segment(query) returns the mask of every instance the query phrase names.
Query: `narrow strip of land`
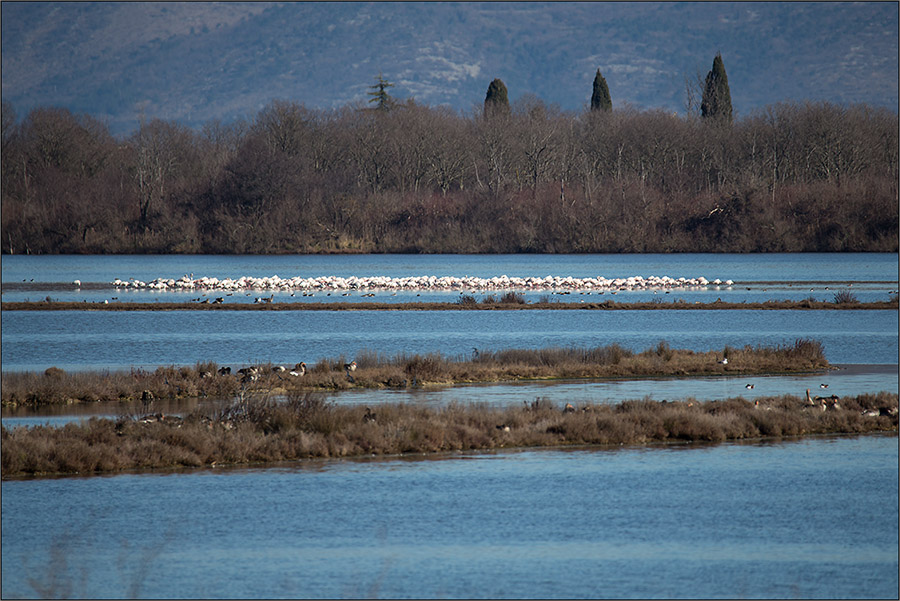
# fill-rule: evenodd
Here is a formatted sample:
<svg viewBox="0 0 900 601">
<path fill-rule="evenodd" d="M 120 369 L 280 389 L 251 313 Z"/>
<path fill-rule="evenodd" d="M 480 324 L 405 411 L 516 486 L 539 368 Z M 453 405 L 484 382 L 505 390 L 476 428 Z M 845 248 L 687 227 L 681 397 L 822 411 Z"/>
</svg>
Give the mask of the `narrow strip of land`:
<svg viewBox="0 0 900 601">
<path fill-rule="evenodd" d="M 798 301 L 774 300 L 759 302 L 731 302 L 725 301 L 699 302 L 676 301 L 622 302 L 607 300 L 603 301 L 559 302 L 395 302 L 279 302 L 257 303 L 173 302 L 117 302 L 13 301 L 0 303 L 0 310 L 5 311 L 432 311 L 465 310 L 488 311 L 505 310 L 509 311 L 528 310 L 891 310 L 897 310 L 900 305 L 897 300 L 885 301 L 839 303 L 824 301 L 802 300 Z"/>
<path fill-rule="evenodd" d="M 212 412 L 196 411 L 186 416 L 167 416 L 159 413 L 123 417 L 116 420 L 93 418 L 89 422 L 58 428 L 45 427 L 2 429 L 2 477 L 95 474 L 141 469 L 168 469 L 273 463 L 314 458 L 387 456 L 498 449 L 596 445 L 611 446 L 673 442 L 709 442 L 845 433 L 898 432 L 898 395 L 886 393 L 848 397 L 826 404 L 791 396 L 761 398 L 754 403 L 741 398 L 703 402 L 627 401 L 617 405 L 556 406 L 541 399 L 515 407 L 500 408 L 457 404 L 442 408 L 426 408 L 413 404 L 380 405 L 376 407 L 342 406 L 310 393 L 294 395 L 281 404 L 264 399 L 240 401 L 223 410 Z"/>
<path fill-rule="evenodd" d="M 68 372 L 52 366 L 43 372 L 3 372 L 1 398 L 3 406 L 37 406 L 83 402 L 118 401 L 149 401 L 153 399 L 226 398 L 251 394 L 287 394 L 304 391 L 335 391 L 356 388 L 404 388 L 425 385 L 546 379 L 684 377 L 721 375 L 797 373 L 823 371 L 831 368 L 820 341 L 800 339 L 791 345 L 735 348 L 727 346 L 721 351 L 698 352 L 672 348 L 664 341 L 638 354 L 617 344 L 591 348 L 566 348 L 475 350 L 470 357 L 448 358 L 439 353 L 419 354 L 402 353 L 392 357 L 361 350 L 352 362 L 342 357 L 323 359 L 308 366 L 302 360 L 292 367 L 268 363 L 246 366 L 220 366 L 213 361 L 201 362 L 193 366 L 165 366 L 151 372 L 139 369 L 116 372 Z"/>
</svg>

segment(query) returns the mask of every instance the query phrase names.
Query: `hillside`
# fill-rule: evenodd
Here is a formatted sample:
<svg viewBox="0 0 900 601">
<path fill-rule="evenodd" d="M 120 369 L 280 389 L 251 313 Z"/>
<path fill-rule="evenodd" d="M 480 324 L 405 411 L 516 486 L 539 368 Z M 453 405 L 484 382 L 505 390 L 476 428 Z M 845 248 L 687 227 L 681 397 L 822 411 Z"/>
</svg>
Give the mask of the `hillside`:
<svg viewBox="0 0 900 601">
<path fill-rule="evenodd" d="M 863 103 L 898 110 L 898 5 L 894 3 L 266 3 L 74 3 L 6 2 L 2 3 L 2 95 L 22 118 L 34 106 L 56 105 L 101 118 L 117 136 L 134 131 L 141 113 L 197 127 L 210 119 L 251 118 L 273 98 L 289 99 L 316 108 L 337 107 L 362 98 L 379 72 L 396 84 L 392 95 L 434 106 L 444 104 L 464 113 L 482 102 L 488 82 L 498 76 L 508 85 L 512 101 L 531 93 L 566 110 L 580 110 L 588 102 L 594 72 L 600 67 L 609 84 L 614 105 L 684 112 L 685 79 L 706 73 L 716 52 L 723 55 L 738 116 L 780 101 L 812 99 L 840 103 Z"/>
</svg>

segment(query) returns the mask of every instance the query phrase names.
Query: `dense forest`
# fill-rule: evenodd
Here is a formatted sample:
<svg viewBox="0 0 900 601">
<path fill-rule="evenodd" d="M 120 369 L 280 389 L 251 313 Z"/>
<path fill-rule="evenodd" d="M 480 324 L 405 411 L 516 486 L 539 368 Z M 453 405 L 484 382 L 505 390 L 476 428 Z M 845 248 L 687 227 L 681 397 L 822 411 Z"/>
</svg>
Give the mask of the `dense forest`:
<svg viewBox="0 0 900 601">
<path fill-rule="evenodd" d="M 569 114 L 526 94 L 506 111 L 472 111 L 470 115 L 408 101 L 368 106 L 363 102 L 332 110 L 314 110 L 289 101 L 272 101 L 251 120 L 228 123 L 209 121 L 198 132 L 169 121 L 146 118 L 128 138 L 116 139 L 101 121 L 60 108 L 38 108 L 18 119 L 9 103 L 3 103 L 2 156 L 2 253 L 203 253 L 450 252 L 464 253 L 898 251 L 898 115 L 887 109 L 819 103 L 781 103 L 727 122 L 628 107 Z"/>
</svg>

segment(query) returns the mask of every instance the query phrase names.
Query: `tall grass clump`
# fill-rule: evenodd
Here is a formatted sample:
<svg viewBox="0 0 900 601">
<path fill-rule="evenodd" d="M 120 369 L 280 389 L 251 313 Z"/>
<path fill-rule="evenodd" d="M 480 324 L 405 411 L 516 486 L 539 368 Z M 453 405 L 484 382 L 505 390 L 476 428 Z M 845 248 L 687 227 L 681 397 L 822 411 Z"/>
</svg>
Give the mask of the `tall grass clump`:
<svg viewBox="0 0 900 601">
<path fill-rule="evenodd" d="M 527 304 L 524 296 L 522 293 L 514 291 L 508 291 L 499 298 L 499 303 L 504 304 Z"/>
<path fill-rule="evenodd" d="M 855 294 L 848 290 L 842 290 L 837 292 L 833 296 L 833 302 L 836 304 L 855 304 L 859 303 L 859 301 Z"/>
</svg>

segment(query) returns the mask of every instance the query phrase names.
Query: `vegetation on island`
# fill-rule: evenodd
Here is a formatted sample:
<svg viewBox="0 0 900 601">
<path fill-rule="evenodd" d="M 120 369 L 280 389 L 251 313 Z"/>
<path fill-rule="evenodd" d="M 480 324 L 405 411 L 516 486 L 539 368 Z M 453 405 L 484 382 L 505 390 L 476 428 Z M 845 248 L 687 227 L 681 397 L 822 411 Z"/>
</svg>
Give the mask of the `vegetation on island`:
<svg viewBox="0 0 900 601">
<path fill-rule="evenodd" d="M 43 301 L 38 302 L 14 301 L 0 303 L 0 311 L 171 311 L 185 310 L 204 311 L 450 311 L 466 310 L 483 311 L 506 310 L 607 310 L 631 311 L 654 310 L 898 310 L 898 302 L 895 298 L 885 301 L 842 303 L 811 299 L 795 301 L 732 302 L 720 301 L 706 302 L 677 300 L 670 302 L 631 302 L 601 301 L 559 302 L 543 301 L 516 303 L 500 301 L 488 297 L 481 301 L 463 302 L 379 302 L 366 301 L 239 303 L 193 302 L 107 302 Z"/>
<path fill-rule="evenodd" d="M 686 442 L 709 442 L 838 433 L 897 432 L 898 396 L 884 392 L 843 398 L 802 396 L 761 397 L 752 403 L 742 398 L 702 402 L 692 399 L 674 402 L 643 399 L 611 405 L 571 402 L 559 407 L 542 397 L 518 406 L 498 407 L 457 402 L 437 408 L 410 403 L 379 404 L 373 408 L 328 401 L 322 391 L 359 387 L 412 386 L 440 383 L 549 378 L 684 376 L 812 371 L 830 368 L 820 342 L 798 339 L 792 346 L 725 348 L 720 352 L 697 352 L 671 349 L 665 341 L 639 354 L 614 345 L 587 349 L 565 348 L 490 350 L 474 348 L 471 356 L 449 359 L 439 354 L 386 356 L 364 350 L 349 364 L 344 357 L 323 360 L 307 369 L 305 362 L 287 368 L 270 364 L 230 368 L 207 362 L 190 367 L 163 366 L 152 372 L 134 369 L 127 373 L 67 373 L 53 366 L 42 373 L 5 373 L 2 380 L 4 406 L 133 399 L 135 405 L 115 419 L 94 418 L 57 427 L 46 426 L 2 428 L 2 477 L 105 473 L 139 469 L 170 469 L 272 463 L 316 458 L 361 457 L 575 445 L 611 445 Z M 165 415 L 158 400 L 190 396 L 230 399 L 225 404 L 198 408 L 180 415 Z"/>
<path fill-rule="evenodd" d="M 513 103 L 501 79 L 491 81 L 483 106 L 467 114 L 392 98 L 387 91 L 393 84 L 380 75 L 368 94 L 371 98 L 331 110 L 314 110 L 289 100 L 274 100 L 252 118 L 228 123 L 209 121 L 196 132 L 170 120 L 142 119 L 134 133 L 118 140 L 99 119 L 53 107 L 36 108 L 19 120 L 9 102 L 2 103 L 1 217 L 3 253 L 436 253 L 743 252 L 898 251 L 898 117 L 896 112 L 864 105 L 838 105 L 820 102 L 779 102 L 747 115 L 734 115 L 722 57 L 716 56 L 698 104 L 689 90 L 687 115 L 613 105 L 598 69 L 592 96 L 585 91 L 585 111 L 569 113 L 526 93 Z"/>
<path fill-rule="evenodd" d="M 198 363 L 194 366 L 163 366 L 153 371 L 138 369 L 116 372 L 68 372 L 52 366 L 43 372 L 3 372 L 0 399 L 3 406 L 37 406 L 78 402 L 133 401 L 139 406 L 157 399 L 196 398 L 226 398 L 238 395 L 344 390 L 352 388 L 403 388 L 434 384 L 509 381 L 535 379 L 612 378 L 808 372 L 830 369 L 822 344 L 816 340 L 798 339 L 792 345 L 727 347 L 719 351 L 698 352 L 671 348 L 665 340 L 638 354 L 617 344 L 591 348 L 510 349 L 498 351 L 474 348 L 471 355 L 452 358 L 439 353 L 386 355 L 368 350 L 360 351 L 352 362 L 344 357 L 324 359 L 307 367 L 301 356 L 293 367 L 264 364 L 252 366 L 221 366 L 211 361 Z"/>
<path fill-rule="evenodd" d="M 764 397 L 752 403 L 742 398 L 702 402 L 688 400 L 675 402 L 638 400 L 612 405 L 584 404 L 559 406 L 540 398 L 517 407 L 495 408 L 483 405 L 454 403 L 437 409 L 414 404 L 387 404 L 374 407 L 342 406 L 314 393 L 293 392 L 283 403 L 264 398 L 244 399 L 219 410 L 197 410 L 179 418 L 157 414 L 123 416 L 116 420 L 93 418 L 84 423 L 69 423 L 62 427 L 2 428 L 2 478 L 31 475 L 88 474 L 138 469 L 211 467 L 293 461 L 311 458 L 361 457 L 538 447 L 705 442 L 845 433 L 896 432 L 898 428 L 898 395 L 886 393 L 858 395 L 823 405 L 796 396 Z"/>
</svg>

